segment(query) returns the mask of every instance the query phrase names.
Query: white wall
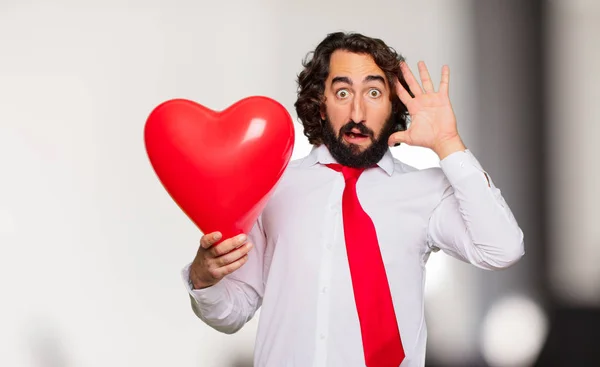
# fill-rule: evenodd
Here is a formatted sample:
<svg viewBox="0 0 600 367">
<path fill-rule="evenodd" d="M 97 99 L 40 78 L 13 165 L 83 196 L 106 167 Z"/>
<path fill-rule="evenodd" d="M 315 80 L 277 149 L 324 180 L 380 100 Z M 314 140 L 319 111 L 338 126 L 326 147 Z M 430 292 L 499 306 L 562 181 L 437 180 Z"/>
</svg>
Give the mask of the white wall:
<svg viewBox="0 0 600 367">
<path fill-rule="evenodd" d="M 378 1 L 364 2 L 330 1 L 317 5 L 318 1 L 142 1 L 125 3 L 114 1 L 75 2 L 30 0 L 0 2 L 0 366 L 225 366 L 251 358 L 256 320 L 235 336 L 218 334 L 193 316 L 178 272 L 194 256 L 200 234 L 166 194 L 147 161 L 143 144 L 143 122 L 153 107 L 167 99 L 183 96 L 219 110 L 245 96 L 261 94 L 277 99 L 287 107 L 294 118 L 295 80 L 303 56 L 331 30 L 352 30 L 381 38 L 407 56 L 411 67 L 420 59 L 426 60 L 436 81 L 443 63 L 450 64 L 452 72 L 451 93 L 465 140 L 470 141 L 469 127 L 474 124 L 470 15 L 464 1 Z M 394 154 L 417 166 L 436 165 L 435 155 L 420 149 L 397 148 Z M 305 155 L 310 148 L 298 126 L 294 159 Z M 468 339 L 446 338 L 447 344 L 459 347 Z M 451 268 L 435 255 L 431 267 Z M 435 270 L 429 279 L 436 284 Z M 460 313 L 453 320 L 460 324 Z"/>
</svg>

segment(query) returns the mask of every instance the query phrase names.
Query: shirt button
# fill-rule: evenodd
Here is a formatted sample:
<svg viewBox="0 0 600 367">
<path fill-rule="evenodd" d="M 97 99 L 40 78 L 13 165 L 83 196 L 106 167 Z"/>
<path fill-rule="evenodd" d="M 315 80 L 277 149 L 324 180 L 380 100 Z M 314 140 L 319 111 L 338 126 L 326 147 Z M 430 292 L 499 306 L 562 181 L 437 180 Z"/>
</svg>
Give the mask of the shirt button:
<svg viewBox="0 0 600 367">
<path fill-rule="evenodd" d="M 323 340 L 325 339 L 325 334 L 321 333 L 320 335 L 320 339 Z"/>
<path fill-rule="evenodd" d="M 331 250 L 332 246 L 332 243 L 331 242 L 327 242 L 326 244 L 326 248 L 329 250 Z"/>
<path fill-rule="evenodd" d="M 327 291 L 328 290 L 327 287 L 323 287 L 321 291 L 322 294 L 325 294 Z"/>
<path fill-rule="evenodd" d="M 465 165 L 463 161 L 460 162 L 460 167 L 463 168 L 464 168 L 464 164 Z"/>
</svg>

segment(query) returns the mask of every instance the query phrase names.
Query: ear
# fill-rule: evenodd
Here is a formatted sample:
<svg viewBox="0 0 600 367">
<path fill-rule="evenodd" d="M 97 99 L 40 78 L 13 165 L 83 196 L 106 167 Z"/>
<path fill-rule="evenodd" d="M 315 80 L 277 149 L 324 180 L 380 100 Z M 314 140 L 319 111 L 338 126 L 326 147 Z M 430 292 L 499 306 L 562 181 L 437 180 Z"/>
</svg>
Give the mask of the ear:
<svg viewBox="0 0 600 367">
<path fill-rule="evenodd" d="M 326 119 L 326 111 L 325 102 L 324 100 L 321 104 L 320 109 L 320 116 L 322 121 Z"/>
</svg>

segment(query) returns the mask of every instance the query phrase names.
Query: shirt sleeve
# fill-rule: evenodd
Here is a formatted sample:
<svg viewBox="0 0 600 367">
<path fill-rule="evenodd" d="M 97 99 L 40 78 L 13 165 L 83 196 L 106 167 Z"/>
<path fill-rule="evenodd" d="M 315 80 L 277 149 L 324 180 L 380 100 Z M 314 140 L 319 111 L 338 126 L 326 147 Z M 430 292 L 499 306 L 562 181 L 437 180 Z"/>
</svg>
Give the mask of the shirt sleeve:
<svg viewBox="0 0 600 367">
<path fill-rule="evenodd" d="M 190 264 L 186 265 L 181 272 L 182 277 L 190 298 L 192 309 L 197 316 L 208 325 L 221 332 L 231 334 L 241 329 L 254 315 L 261 305 L 264 292 L 263 271 L 263 260 L 266 243 L 266 238 L 259 218 L 248 234 L 248 242 L 253 243 L 253 248 L 249 251 L 247 262 L 234 272 L 226 276 L 213 286 L 201 289 L 193 289 L 189 276 Z"/>
<path fill-rule="evenodd" d="M 524 236 L 511 211 L 501 194 L 500 190 L 495 186 L 492 180 L 469 150 L 454 153 L 442 160 L 440 164 L 449 184 L 444 193 L 440 202 L 431 215 L 428 230 L 428 241 L 431 250 L 436 251 L 440 250 L 456 258 L 484 269 L 492 270 L 505 268 L 517 262 L 524 254 Z"/>
</svg>

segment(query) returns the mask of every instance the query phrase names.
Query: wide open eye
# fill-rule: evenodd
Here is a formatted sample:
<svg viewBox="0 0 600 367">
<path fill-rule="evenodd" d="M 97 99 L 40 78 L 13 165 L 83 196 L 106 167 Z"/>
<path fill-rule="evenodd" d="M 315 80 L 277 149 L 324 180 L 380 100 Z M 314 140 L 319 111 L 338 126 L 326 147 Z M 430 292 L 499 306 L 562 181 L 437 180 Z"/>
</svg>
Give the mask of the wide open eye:
<svg viewBox="0 0 600 367">
<path fill-rule="evenodd" d="M 375 88 L 373 88 L 369 90 L 369 96 L 373 98 L 377 98 L 381 96 L 382 93 L 377 89 Z"/>
<path fill-rule="evenodd" d="M 343 99 L 347 98 L 350 94 L 348 90 L 346 89 L 341 89 L 336 92 L 336 97 L 342 99 Z"/>
</svg>

